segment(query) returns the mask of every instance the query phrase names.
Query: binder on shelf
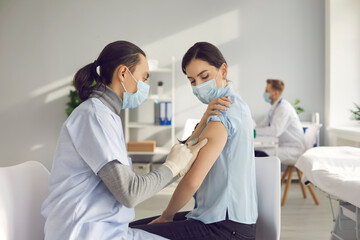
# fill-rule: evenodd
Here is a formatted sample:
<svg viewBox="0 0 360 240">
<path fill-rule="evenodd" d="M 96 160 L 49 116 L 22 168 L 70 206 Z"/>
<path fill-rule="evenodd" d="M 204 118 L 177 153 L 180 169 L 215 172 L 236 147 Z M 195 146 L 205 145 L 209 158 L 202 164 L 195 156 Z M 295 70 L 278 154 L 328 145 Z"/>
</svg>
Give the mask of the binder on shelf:
<svg viewBox="0 0 360 240">
<path fill-rule="evenodd" d="M 170 101 L 155 101 L 154 104 L 154 124 L 157 125 L 171 125 L 172 123 L 172 102 Z"/>
<path fill-rule="evenodd" d="M 160 104 L 160 125 L 166 125 L 166 102 L 161 101 Z"/>
<path fill-rule="evenodd" d="M 173 102 L 170 101 L 166 102 L 166 114 L 165 125 L 171 125 L 172 121 L 172 103 Z"/>
<path fill-rule="evenodd" d="M 154 124 L 156 125 L 160 125 L 160 102 L 156 100 L 154 103 Z"/>
</svg>

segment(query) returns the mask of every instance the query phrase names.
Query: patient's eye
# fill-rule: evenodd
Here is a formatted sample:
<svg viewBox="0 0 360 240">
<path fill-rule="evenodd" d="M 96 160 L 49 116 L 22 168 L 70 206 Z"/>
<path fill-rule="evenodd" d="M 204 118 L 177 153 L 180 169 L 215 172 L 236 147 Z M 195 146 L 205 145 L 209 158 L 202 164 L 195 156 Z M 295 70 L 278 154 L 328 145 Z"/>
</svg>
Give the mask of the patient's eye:
<svg viewBox="0 0 360 240">
<path fill-rule="evenodd" d="M 209 76 L 209 74 L 205 74 L 200 77 L 204 80 L 208 78 Z"/>
</svg>

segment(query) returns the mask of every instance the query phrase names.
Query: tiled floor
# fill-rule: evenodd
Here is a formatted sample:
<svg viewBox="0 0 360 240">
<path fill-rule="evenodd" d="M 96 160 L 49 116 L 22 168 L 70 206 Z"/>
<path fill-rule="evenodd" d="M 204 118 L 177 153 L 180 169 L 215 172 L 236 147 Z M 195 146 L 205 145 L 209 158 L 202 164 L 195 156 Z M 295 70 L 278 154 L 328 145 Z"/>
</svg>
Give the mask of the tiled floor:
<svg viewBox="0 0 360 240">
<path fill-rule="evenodd" d="M 332 217 L 329 201 L 324 193 L 316 189 L 315 189 L 320 205 L 315 205 L 311 197 L 309 191 L 307 199 L 303 199 L 299 184 L 297 183 L 292 183 L 288 195 L 286 205 L 282 207 L 281 220 L 281 240 L 301 240 L 308 239 L 315 240 L 330 239 L 330 232 L 333 226 Z M 174 183 L 156 195 L 140 204 L 135 209 L 136 219 L 139 219 L 161 214 L 161 213 L 167 205 L 172 193 L 176 186 Z M 191 210 L 194 203 L 192 199 L 182 210 Z M 332 203 L 336 212 L 337 207 L 336 202 Z"/>
</svg>

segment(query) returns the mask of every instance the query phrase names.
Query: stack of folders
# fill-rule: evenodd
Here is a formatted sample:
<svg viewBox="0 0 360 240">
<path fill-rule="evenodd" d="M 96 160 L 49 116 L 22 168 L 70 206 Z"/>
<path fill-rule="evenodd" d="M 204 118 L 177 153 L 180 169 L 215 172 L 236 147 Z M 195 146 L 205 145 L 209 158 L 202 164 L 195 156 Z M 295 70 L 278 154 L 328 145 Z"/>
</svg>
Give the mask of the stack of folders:
<svg viewBox="0 0 360 240">
<path fill-rule="evenodd" d="M 127 145 L 128 151 L 131 152 L 154 152 L 156 146 L 156 142 L 154 141 L 129 141 Z"/>
<path fill-rule="evenodd" d="M 154 118 L 155 125 L 171 125 L 172 123 L 172 102 L 170 101 L 155 101 L 154 104 Z"/>
</svg>

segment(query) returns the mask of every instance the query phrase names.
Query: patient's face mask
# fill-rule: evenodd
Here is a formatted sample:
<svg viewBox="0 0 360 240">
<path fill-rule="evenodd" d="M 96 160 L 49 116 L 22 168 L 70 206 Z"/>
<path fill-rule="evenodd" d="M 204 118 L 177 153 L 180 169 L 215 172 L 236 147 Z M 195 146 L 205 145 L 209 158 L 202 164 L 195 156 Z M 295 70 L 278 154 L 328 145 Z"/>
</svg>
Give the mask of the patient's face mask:
<svg viewBox="0 0 360 240">
<path fill-rule="evenodd" d="M 268 103 L 271 103 L 272 101 L 273 100 L 269 97 L 270 95 L 270 94 L 266 92 L 264 92 L 263 96 L 265 101 Z"/>
<path fill-rule="evenodd" d="M 219 98 L 224 90 L 224 87 L 218 88 L 216 84 L 216 81 L 218 74 L 219 76 L 220 68 L 215 78 L 207 81 L 207 82 L 194 86 L 192 86 L 193 92 L 193 93 L 201 102 L 205 104 L 209 104 L 212 99 Z"/>
<path fill-rule="evenodd" d="M 137 81 L 137 92 L 133 93 L 128 93 L 123 83 L 121 82 L 122 85 L 125 91 L 123 94 L 123 100 L 122 109 L 131 108 L 129 109 L 135 108 L 142 104 L 148 97 L 149 91 L 150 86 L 142 81 L 140 80 L 136 80 L 135 78 L 129 70 L 128 71 L 134 80 L 136 83 Z"/>
</svg>

